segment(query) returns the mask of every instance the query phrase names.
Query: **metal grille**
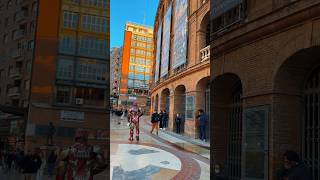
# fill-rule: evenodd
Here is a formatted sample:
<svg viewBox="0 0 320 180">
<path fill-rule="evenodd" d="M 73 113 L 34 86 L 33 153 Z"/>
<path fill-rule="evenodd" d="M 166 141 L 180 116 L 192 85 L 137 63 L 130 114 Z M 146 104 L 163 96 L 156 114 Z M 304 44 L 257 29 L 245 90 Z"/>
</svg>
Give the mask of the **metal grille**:
<svg viewBox="0 0 320 180">
<path fill-rule="evenodd" d="M 229 177 L 230 180 L 240 180 L 241 178 L 241 154 L 242 148 L 241 150 L 242 136 L 242 99 L 241 101 L 242 92 L 241 85 L 238 85 L 233 94 L 232 110 L 231 114 L 229 130 L 230 135 L 229 136 L 228 146 L 227 167 L 227 173 Z"/>
<path fill-rule="evenodd" d="M 312 180 L 320 180 L 320 174 L 319 176 L 320 166 L 320 159 L 319 155 L 320 147 L 320 120 L 319 115 L 320 109 L 320 68 L 319 68 L 313 72 L 307 81 L 305 89 L 305 93 L 304 97 L 305 101 L 305 119 L 304 123 L 303 144 L 303 159 L 306 165 L 309 169 L 312 175 Z"/>
</svg>

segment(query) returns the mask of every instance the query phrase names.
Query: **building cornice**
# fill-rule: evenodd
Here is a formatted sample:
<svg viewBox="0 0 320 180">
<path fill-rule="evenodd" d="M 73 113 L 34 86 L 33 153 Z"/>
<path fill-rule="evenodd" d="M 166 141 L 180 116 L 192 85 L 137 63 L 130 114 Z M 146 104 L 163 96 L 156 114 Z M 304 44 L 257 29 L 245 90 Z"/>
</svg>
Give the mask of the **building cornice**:
<svg viewBox="0 0 320 180">
<path fill-rule="evenodd" d="M 267 17 L 274 16 L 280 12 L 278 12 L 273 14 L 269 14 L 262 17 L 256 20 L 242 25 L 227 32 L 223 35 L 219 37 L 211 43 L 211 52 L 213 58 L 218 57 L 232 50 L 233 49 L 241 47 L 253 42 L 259 39 L 262 39 L 271 35 L 285 31 L 295 26 L 303 23 L 307 20 L 313 19 L 319 17 L 320 17 L 320 4 L 319 2 L 298 11 L 292 14 L 276 19 L 272 18 L 272 20 L 267 21 Z M 287 11 L 287 7 L 280 10 L 282 11 Z M 249 29 L 249 30 L 241 34 L 241 31 L 247 30 L 245 29 Z M 256 24 L 262 24 L 258 27 L 253 27 L 258 25 Z"/>
<path fill-rule="evenodd" d="M 208 61 L 203 62 L 188 68 L 188 69 L 174 76 L 173 76 L 154 87 L 150 90 L 151 94 L 156 91 L 173 82 L 177 80 L 185 77 L 194 73 L 195 72 L 208 68 L 210 69 L 210 60 L 206 60 Z"/>
</svg>

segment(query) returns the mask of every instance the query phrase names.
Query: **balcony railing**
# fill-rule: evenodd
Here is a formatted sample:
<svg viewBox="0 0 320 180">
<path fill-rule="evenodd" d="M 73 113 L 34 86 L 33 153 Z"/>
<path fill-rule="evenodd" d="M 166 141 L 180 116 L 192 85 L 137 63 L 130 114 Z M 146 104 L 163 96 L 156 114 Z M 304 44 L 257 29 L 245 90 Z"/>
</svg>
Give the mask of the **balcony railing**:
<svg viewBox="0 0 320 180">
<path fill-rule="evenodd" d="M 202 62 L 206 61 L 210 59 L 210 45 L 200 50 L 201 59 L 201 63 Z"/>
<path fill-rule="evenodd" d="M 16 40 L 22 38 L 24 36 L 25 32 L 25 31 L 21 29 L 16 31 L 15 31 L 13 35 L 13 39 Z"/>
<path fill-rule="evenodd" d="M 17 58 L 22 56 L 22 51 L 19 49 L 13 49 L 11 52 L 11 57 L 13 58 Z"/>
<path fill-rule="evenodd" d="M 21 77 L 21 69 L 19 68 L 12 68 L 14 69 L 10 69 L 9 74 L 10 77 L 12 78 Z"/>
<path fill-rule="evenodd" d="M 20 95 L 20 91 L 19 87 L 11 87 L 13 88 L 9 88 L 8 91 L 8 96 L 10 97 L 15 96 L 19 96 Z"/>
<path fill-rule="evenodd" d="M 26 12 L 23 10 L 19 12 L 18 12 L 15 18 L 15 21 L 19 21 L 24 19 L 28 16 L 26 16 Z"/>
</svg>

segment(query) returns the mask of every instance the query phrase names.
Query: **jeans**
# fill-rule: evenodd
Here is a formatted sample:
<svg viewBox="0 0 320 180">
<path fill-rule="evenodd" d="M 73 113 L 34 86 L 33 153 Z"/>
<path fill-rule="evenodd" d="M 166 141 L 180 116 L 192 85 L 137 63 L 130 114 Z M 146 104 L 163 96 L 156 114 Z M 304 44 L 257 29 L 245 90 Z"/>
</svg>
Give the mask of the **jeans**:
<svg viewBox="0 0 320 180">
<path fill-rule="evenodd" d="M 48 163 L 48 175 L 52 176 L 53 175 L 54 167 L 55 169 L 55 164 L 53 163 Z"/>
<path fill-rule="evenodd" d="M 176 131 L 179 135 L 180 133 L 180 129 L 181 131 L 180 127 L 181 129 L 180 124 L 181 123 L 176 123 Z"/>
<path fill-rule="evenodd" d="M 200 132 L 199 138 L 202 140 L 206 139 L 205 138 L 205 125 L 199 125 L 199 134 Z"/>
</svg>

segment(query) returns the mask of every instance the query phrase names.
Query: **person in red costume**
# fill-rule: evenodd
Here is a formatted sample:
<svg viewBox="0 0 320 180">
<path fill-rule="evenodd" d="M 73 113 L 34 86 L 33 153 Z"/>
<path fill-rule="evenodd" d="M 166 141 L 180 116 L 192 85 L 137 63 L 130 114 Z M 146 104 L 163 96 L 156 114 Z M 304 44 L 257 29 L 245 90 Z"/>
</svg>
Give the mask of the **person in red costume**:
<svg viewBox="0 0 320 180">
<path fill-rule="evenodd" d="M 136 140 L 139 141 L 139 122 L 140 118 L 143 114 L 140 108 L 139 108 L 137 103 L 136 102 L 132 105 L 134 106 L 129 110 L 128 120 L 130 129 L 130 132 L 129 141 L 133 141 L 134 129 L 136 129 Z"/>
<path fill-rule="evenodd" d="M 106 168 L 105 161 L 103 157 L 102 153 L 96 152 L 95 150 L 100 148 L 95 148 L 92 146 L 88 145 L 88 132 L 85 130 L 77 130 L 75 137 L 75 144 L 67 150 L 68 155 L 63 158 L 66 163 L 64 173 L 62 173 L 62 179 L 59 173 L 59 179 L 66 180 L 93 180 L 93 176 L 101 171 Z"/>
</svg>

